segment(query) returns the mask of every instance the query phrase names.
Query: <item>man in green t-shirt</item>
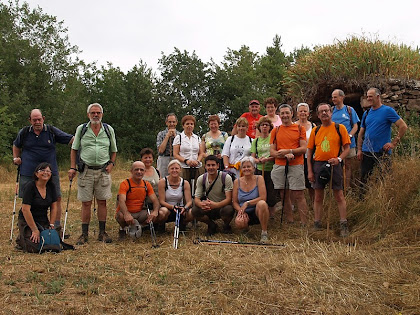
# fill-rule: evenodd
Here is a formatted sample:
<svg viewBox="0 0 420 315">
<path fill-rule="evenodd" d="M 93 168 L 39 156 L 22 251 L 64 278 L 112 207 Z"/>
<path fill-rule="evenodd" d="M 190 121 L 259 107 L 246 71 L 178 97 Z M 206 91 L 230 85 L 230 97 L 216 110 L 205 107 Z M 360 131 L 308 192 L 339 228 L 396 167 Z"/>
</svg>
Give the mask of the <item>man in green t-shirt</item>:
<svg viewBox="0 0 420 315">
<path fill-rule="evenodd" d="M 206 223 L 208 227 L 207 235 L 209 236 L 217 232 L 217 224 L 213 221 L 220 218 L 224 221 L 223 232 L 226 233 L 231 233 L 231 228 L 230 223 L 234 215 L 234 210 L 232 206 L 232 196 L 233 184 L 230 175 L 219 171 L 219 161 L 216 156 L 210 155 L 205 158 L 205 165 L 206 173 L 198 177 L 196 189 L 195 193 L 194 206 L 192 209 L 192 214 L 196 220 Z"/>
</svg>

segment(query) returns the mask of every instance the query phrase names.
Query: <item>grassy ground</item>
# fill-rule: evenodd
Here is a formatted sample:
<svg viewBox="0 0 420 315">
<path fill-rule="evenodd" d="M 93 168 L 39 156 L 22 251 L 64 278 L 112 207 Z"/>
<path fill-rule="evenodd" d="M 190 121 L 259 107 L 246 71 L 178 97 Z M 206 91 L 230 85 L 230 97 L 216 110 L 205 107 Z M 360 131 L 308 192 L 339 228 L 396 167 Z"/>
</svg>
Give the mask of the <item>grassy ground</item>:
<svg viewBox="0 0 420 315">
<path fill-rule="evenodd" d="M 110 314 L 128 312 L 140 313 L 245 314 L 267 313 L 278 314 L 420 314 L 420 217 L 419 213 L 420 191 L 420 166 L 418 160 L 399 161 L 393 168 L 393 181 L 387 177 L 378 180 L 368 193 L 369 199 L 359 203 L 351 192 L 348 196 L 351 236 L 345 240 L 338 237 L 336 207 L 332 209 L 332 231 L 328 238 L 325 231 L 317 232 L 294 225 L 280 225 L 280 212 L 270 221 L 269 234 L 272 242 L 286 246 L 273 248 L 260 246 L 250 247 L 231 245 L 201 245 L 192 243 L 195 237 L 204 235 L 205 227 L 201 225 L 197 232 L 189 231 L 181 236 L 178 250 L 172 249 L 173 224 L 168 224 L 166 234 L 158 234 L 159 248 L 152 249 L 148 230 L 138 241 L 117 242 L 118 227 L 114 219 L 114 201 L 109 203 L 107 228 L 115 241 L 111 244 L 103 244 L 96 241 L 98 228 L 96 217 L 92 220 L 89 244 L 58 254 L 26 254 L 16 250 L 9 240 L 15 177 L 14 171 L 0 170 L 3 179 L 0 185 L 0 267 L 0 313 L 11 314 Z M 71 237 L 68 242 L 74 244 L 80 232 L 80 206 L 73 185 L 69 208 L 68 227 Z M 215 234 L 214 239 L 234 240 L 254 242 L 259 240 L 260 228 L 254 225 L 246 236 L 236 232 L 232 235 Z M 127 172 L 118 170 L 113 174 L 114 196 L 119 182 L 128 176 Z M 62 172 L 63 208 L 68 195 L 68 182 Z"/>
</svg>

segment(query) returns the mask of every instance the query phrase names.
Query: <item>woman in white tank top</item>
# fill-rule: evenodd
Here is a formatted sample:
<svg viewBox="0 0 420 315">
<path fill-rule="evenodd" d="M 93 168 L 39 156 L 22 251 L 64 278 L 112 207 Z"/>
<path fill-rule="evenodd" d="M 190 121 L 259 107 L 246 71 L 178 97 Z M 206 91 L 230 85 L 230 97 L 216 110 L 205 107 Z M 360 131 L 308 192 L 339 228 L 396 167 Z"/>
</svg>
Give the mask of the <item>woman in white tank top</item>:
<svg viewBox="0 0 420 315">
<path fill-rule="evenodd" d="M 168 165 L 168 176 L 164 178 L 160 179 L 158 186 L 159 196 L 159 201 L 161 206 L 160 210 L 164 215 L 165 222 L 171 222 L 175 221 L 176 213 L 175 211 L 181 211 L 182 219 L 183 223 L 189 222 L 193 220 L 191 209 L 192 207 L 192 200 L 190 184 L 180 176 L 181 172 L 181 163 L 177 160 L 172 160 Z"/>
</svg>

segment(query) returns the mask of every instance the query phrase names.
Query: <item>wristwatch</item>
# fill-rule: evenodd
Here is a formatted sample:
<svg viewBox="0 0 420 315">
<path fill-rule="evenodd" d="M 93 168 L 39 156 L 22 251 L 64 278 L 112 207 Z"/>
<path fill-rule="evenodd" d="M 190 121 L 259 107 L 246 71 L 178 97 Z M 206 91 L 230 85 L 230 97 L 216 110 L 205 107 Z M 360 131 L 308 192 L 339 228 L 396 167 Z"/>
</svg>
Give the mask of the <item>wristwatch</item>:
<svg viewBox="0 0 420 315">
<path fill-rule="evenodd" d="M 340 164 L 342 162 L 342 158 L 341 157 L 337 157 L 337 158 Z"/>
<path fill-rule="evenodd" d="M 349 137 L 352 138 L 353 138 L 353 135 L 349 134 Z"/>
</svg>

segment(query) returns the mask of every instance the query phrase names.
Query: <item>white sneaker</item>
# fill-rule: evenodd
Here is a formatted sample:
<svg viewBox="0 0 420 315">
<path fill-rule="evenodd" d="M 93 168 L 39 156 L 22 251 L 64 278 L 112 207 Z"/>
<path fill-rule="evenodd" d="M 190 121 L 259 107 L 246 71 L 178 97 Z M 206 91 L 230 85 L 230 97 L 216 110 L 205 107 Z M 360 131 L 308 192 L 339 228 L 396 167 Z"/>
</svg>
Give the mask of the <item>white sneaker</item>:
<svg viewBox="0 0 420 315">
<path fill-rule="evenodd" d="M 266 244 L 267 243 L 268 243 L 269 240 L 268 235 L 267 233 L 263 233 L 261 234 L 260 243 Z"/>
</svg>

